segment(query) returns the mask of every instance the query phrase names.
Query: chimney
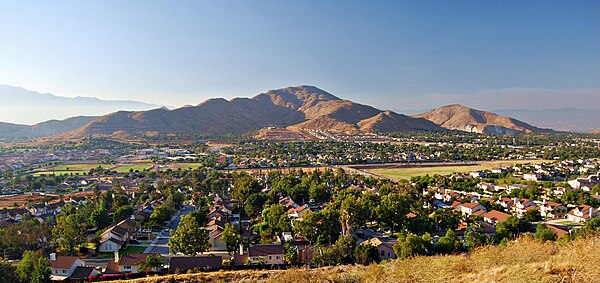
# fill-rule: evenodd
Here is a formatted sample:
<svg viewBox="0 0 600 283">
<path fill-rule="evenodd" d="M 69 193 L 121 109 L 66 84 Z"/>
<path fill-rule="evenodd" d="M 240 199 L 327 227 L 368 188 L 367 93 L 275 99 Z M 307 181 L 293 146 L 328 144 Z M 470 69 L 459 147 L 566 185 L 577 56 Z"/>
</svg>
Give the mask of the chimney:
<svg viewBox="0 0 600 283">
<path fill-rule="evenodd" d="M 119 255 L 119 251 L 118 250 L 114 252 L 114 260 L 117 264 L 118 263 L 120 259 Z"/>
<path fill-rule="evenodd" d="M 244 251 L 243 244 L 240 244 L 239 247 L 239 254 L 241 257 L 244 253 Z"/>
<path fill-rule="evenodd" d="M 590 218 L 593 218 L 594 210 L 594 209 L 595 208 L 591 207 L 590 206 L 589 213 Z"/>
<path fill-rule="evenodd" d="M 50 259 L 51 262 L 56 261 L 56 253 L 52 253 L 49 255 Z"/>
</svg>

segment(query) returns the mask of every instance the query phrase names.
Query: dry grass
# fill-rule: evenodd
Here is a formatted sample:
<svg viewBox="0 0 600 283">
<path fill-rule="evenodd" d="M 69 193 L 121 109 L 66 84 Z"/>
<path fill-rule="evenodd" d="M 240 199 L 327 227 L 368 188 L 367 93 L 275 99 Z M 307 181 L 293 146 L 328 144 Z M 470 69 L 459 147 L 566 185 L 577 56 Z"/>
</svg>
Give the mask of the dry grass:
<svg viewBox="0 0 600 283">
<path fill-rule="evenodd" d="M 386 282 L 600 282 L 600 238 L 581 239 L 563 245 L 551 242 L 543 243 L 524 238 L 503 246 L 489 246 L 481 248 L 469 254 L 427 257 L 418 257 L 406 260 L 400 260 L 372 266 L 350 266 L 328 267 L 316 269 L 293 269 L 285 271 L 247 271 L 206 273 L 195 275 L 174 276 L 133 281 L 131 282 L 153 282 L 157 283 L 176 282 L 261 282 L 269 283 L 290 282 L 326 282 L 331 283 Z"/>
</svg>

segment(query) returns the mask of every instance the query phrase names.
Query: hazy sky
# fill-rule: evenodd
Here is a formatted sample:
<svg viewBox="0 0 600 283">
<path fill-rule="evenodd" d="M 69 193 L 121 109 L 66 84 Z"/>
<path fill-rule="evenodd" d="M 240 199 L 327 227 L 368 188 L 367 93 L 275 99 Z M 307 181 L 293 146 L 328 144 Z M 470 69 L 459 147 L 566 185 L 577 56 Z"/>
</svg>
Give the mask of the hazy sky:
<svg viewBox="0 0 600 283">
<path fill-rule="evenodd" d="M 578 100 L 600 98 L 600 1 L 521 1 L 281 1 L 0 1 L 0 83 L 63 96 L 93 96 L 105 99 L 129 99 L 174 106 L 197 103 L 210 97 L 252 96 L 269 89 L 302 84 L 315 85 L 341 97 L 387 109 L 424 109 L 458 100 L 467 101 L 494 97 L 487 109 L 505 108 L 501 102 L 515 103 L 514 98 L 525 94 L 519 108 L 539 108 L 535 101 L 572 107 L 570 96 L 585 94 Z M 545 93 L 552 93 L 552 101 L 544 101 Z"/>
</svg>

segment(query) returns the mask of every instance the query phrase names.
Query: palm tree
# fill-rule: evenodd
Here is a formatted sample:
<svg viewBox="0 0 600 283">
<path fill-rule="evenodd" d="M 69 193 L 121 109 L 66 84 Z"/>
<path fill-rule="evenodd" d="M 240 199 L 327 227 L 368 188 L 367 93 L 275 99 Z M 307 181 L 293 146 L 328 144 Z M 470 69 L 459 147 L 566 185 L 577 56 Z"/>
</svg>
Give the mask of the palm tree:
<svg viewBox="0 0 600 283">
<path fill-rule="evenodd" d="M 142 271 L 155 271 L 159 270 L 162 266 L 164 262 L 164 258 L 163 257 L 159 255 L 154 255 L 156 256 L 147 256 L 146 260 L 141 262 L 139 266 L 139 270 Z"/>
</svg>

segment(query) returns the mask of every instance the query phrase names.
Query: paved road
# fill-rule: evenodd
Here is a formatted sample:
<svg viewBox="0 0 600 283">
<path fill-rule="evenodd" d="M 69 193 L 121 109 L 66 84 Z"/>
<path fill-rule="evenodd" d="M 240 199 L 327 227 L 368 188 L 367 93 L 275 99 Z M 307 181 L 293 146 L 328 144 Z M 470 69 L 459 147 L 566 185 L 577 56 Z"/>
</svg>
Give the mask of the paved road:
<svg viewBox="0 0 600 283">
<path fill-rule="evenodd" d="M 163 229 L 160 233 L 160 236 L 156 238 L 153 242 L 145 251 L 145 253 L 156 253 L 166 255 L 168 255 L 170 251 L 169 252 L 168 242 L 171 236 L 170 234 L 170 230 L 176 230 L 182 217 L 190 213 L 195 210 L 195 206 L 184 205 L 172 218 L 169 222 Z"/>
</svg>

